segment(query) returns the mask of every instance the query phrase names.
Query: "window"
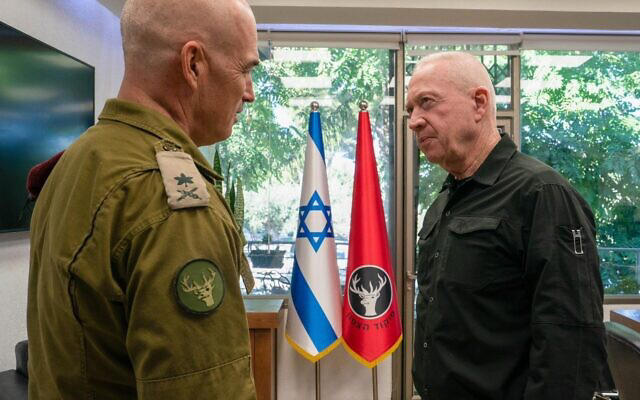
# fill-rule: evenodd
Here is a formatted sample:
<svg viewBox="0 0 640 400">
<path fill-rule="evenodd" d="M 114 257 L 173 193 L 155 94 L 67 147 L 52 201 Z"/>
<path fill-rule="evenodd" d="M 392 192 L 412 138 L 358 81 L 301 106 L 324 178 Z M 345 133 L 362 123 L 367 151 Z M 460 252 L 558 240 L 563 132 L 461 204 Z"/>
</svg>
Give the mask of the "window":
<svg viewBox="0 0 640 400">
<path fill-rule="evenodd" d="M 310 105 L 313 100 L 320 102 L 320 108 L 338 261 L 342 283 L 346 274 L 358 111 L 359 101 L 364 99 L 368 102 L 381 187 L 386 214 L 390 217 L 391 183 L 394 167 L 392 162 L 395 104 L 392 81 L 395 64 L 395 51 L 385 49 L 278 47 L 260 47 L 262 62 L 254 71 L 253 78 L 256 101 L 246 106 L 231 137 L 217 146 L 221 155 L 223 173 L 235 182 L 242 181 L 245 204 L 244 233 L 249 245 L 245 248 L 256 281 L 253 295 L 284 295 L 289 291 L 302 178 Z M 202 148 L 204 154 L 213 162 L 215 146 Z"/>
<path fill-rule="evenodd" d="M 521 93 L 522 151 L 535 157 L 551 166 L 565 176 L 587 201 L 594 211 L 597 229 L 597 242 L 601 259 L 601 272 L 606 295 L 640 294 L 640 86 L 640 53 L 632 52 L 570 51 L 523 51 L 522 58 Z"/>
</svg>

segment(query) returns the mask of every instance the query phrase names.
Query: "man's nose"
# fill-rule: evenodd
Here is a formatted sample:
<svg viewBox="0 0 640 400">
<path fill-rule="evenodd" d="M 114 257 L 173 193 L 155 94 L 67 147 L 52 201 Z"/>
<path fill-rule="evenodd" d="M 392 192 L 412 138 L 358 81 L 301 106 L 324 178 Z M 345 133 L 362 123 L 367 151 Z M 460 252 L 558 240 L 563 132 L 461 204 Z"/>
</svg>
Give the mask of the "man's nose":
<svg viewBox="0 0 640 400">
<path fill-rule="evenodd" d="M 425 123 L 424 119 L 416 116 L 411 116 L 409 122 L 409 130 L 414 131 L 418 130 L 423 127 Z"/>
<path fill-rule="evenodd" d="M 245 90 L 243 96 L 243 101 L 251 103 L 255 100 L 255 95 L 253 89 L 252 79 L 250 75 L 249 75 L 246 82 L 245 86 Z"/>
</svg>

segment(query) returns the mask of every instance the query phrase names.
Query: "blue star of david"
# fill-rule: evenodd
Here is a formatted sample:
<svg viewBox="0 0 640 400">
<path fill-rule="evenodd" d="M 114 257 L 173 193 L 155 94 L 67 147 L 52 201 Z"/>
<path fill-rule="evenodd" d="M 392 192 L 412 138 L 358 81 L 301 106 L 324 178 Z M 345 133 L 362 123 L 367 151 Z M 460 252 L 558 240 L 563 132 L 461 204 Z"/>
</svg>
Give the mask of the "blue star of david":
<svg viewBox="0 0 640 400">
<path fill-rule="evenodd" d="M 331 211 L 330 206 L 326 206 L 317 192 L 315 190 L 307 205 L 299 207 L 299 226 L 297 234 L 297 238 L 307 238 L 309 241 L 315 252 L 317 252 L 326 238 L 333 238 L 334 236 L 331 219 Z M 318 232 L 314 232 L 310 230 L 306 223 L 306 217 L 313 211 L 318 211 L 322 212 L 326 220 L 326 223 L 322 231 Z"/>
</svg>

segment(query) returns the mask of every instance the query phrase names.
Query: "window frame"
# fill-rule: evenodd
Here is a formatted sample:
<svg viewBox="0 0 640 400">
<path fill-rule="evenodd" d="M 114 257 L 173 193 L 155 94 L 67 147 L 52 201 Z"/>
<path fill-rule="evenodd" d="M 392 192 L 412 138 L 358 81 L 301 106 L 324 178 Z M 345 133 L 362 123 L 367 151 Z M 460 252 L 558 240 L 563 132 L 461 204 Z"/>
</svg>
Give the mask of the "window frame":
<svg viewBox="0 0 640 400">
<path fill-rule="evenodd" d="M 388 48 L 396 51 L 395 80 L 395 105 L 396 109 L 394 158 L 393 191 L 391 202 L 394 224 L 394 228 L 390 233 L 393 264 L 396 275 L 399 305 L 402 311 L 404 328 L 404 341 L 401 352 L 394 352 L 392 363 L 392 400 L 413 399 L 413 390 L 411 372 L 415 270 L 415 240 L 416 233 L 415 196 L 418 182 L 416 178 L 418 154 L 416 144 L 408 128 L 408 119 L 405 110 L 405 64 L 407 53 L 406 47 L 418 44 L 503 44 L 511 47 L 506 52 L 512 59 L 511 83 L 513 110 L 499 111 L 497 117 L 510 123 L 514 140 L 520 149 L 520 122 L 521 94 L 520 76 L 521 64 L 520 51 L 525 50 L 577 50 L 640 51 L 640 35 L 620 34 L 592 35 L 568 34 L 552 34 L 511 30 L 508 34 L 442 33 L 408 33 L 406 28 L 398 27 L 396 32 L 356 32 L 335 32 L 330 25 L 323 32 L 308 32 L 292 30 L 277 31 L 271 26 L 258 32 L 259 46 Z M 605 305 L 640 304 L 640 295 L 606 295 L 604 301 Z M 268 295 L 259 298 L 282 298 L 282 296 Z"/>
</svg>

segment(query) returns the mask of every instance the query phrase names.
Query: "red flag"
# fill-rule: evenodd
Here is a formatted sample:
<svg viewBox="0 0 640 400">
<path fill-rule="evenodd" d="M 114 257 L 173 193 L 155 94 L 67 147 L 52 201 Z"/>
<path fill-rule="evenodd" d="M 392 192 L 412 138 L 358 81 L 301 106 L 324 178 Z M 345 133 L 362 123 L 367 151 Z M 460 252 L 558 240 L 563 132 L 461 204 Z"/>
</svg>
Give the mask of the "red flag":
<svg viewBox="0 0 640 400">
<path fill-rule="evenodd" d="M 372 138 L 368 111 L 360 111 L 359 117 L 357 145 L 348 260 L 343 307 L 343 343 L 351 355 L 363 364 L 371 368 L 375 366 L 398 347 L 402 339 L 402 327 L 398 311 L 397 294 L 394 275 L 391 265 L 390 252 Z"/>
</svg>

